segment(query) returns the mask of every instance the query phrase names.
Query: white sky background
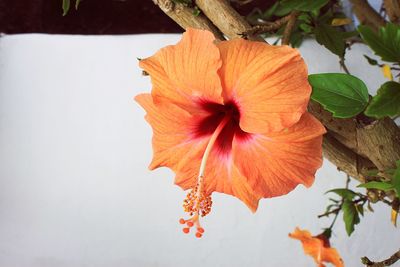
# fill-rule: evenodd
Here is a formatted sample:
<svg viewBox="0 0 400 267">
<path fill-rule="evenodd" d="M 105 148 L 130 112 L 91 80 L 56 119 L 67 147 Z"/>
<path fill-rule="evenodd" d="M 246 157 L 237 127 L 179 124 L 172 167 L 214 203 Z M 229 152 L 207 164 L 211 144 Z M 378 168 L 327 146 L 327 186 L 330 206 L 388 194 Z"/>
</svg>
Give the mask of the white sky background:
<svg viewBox="0 0 400 267">
<path fill-rule="evenodd" d="M 213 194 L 213 211 L 202 221 L 206 232 L 201 240 L 183 234 L 177 220 L 184 215 L 181 205 L 186 193 L 173 184 L 173 173 L 165 168 L 151 172 L 146 169 L 151 157 L 151 129 L 144 119 L 144 112 L 132 99 L 139 92 L 150 92 L 150 78 L 142 76 L 136 59 L 153 55 L 160 47 L 178 42 L 180 35 L 145 35 L 110 37 L 54 36 L 33 34 L 1 37 L 0 42 L 0 267 L 62 267 L 81 266 L 116 267 L 139 266 L 314 266 L 312 258 L 304 255 L 300 242 L 286 237 L 297 226 L 308 229 L 314 234 L 320 233 L 322 227 L 328 227 L 332 219 L 319 219 L 315 217 L 324 211 L 330 197 L 322 194 L 327 190 L 344 186 L 346 177 L 327 161 L 318 173 L 315 184 L 309 189 L 300 186 L 287 196 L 261 201 L 258 212 L 254 215 L 236 198 L 219 194 Z M 361 266 L 359 257 L 367 255 L 374 259 L 386 259 L 399 247 L 400 233 L 390 222 L 390 210 L 386 206 L 374 205 L 375 213 L 367 213 L 349 239 L 346 234 L 340 217 L 334 229 L 336 234 L 331 241 L 341 254 L 347 266 Z M 362 55 L 374 56 L 365 46 L 354 45 L 347 55 L 347 65 L 351 73 L 365 80 L 372 94 L 385 81 L 379 68 L 369 66 Z M 307 41 L 300 50 L 309 67 L 309 73 L 340 72 L 338 58 L 312 41 Z"/>
</svg>

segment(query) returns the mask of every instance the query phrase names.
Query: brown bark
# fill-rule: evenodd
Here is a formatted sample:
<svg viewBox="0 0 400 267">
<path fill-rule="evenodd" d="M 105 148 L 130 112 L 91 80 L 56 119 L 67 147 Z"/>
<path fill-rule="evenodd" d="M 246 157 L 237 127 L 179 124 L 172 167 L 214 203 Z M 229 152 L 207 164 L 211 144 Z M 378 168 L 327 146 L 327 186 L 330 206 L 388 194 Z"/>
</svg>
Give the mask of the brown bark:
<svg viewBox="0 0 400 267">
<path fill-rule="evenodd" d="M 225 0 L 196 0 L 195 3 L 210 20 L 230 39 L 241 37 L 243 33 L 247 31 L 251 28 L 250 24 L 231 7 L 229 3 Z M 258 36 L 249 35 L 247 39 L 259 41 L 265 41 Z"/>
<path fill-rule="evenodd" d="M 386 24 L 386 22 L 370 5 L 367 0 L 349 0 L 352 4 L 353 8 L 353 12 L 355 13 L 361 24 L 364 24 L 373 27 L 374 29 L 378 29 Z"/>
<path fill-rule="evenodd" d="M 194 9 L 179 3 L 175 3 L 170 0 L 153 0 L 154 3 L 159 6 L 161 10 L 171 18 L 179 25 L 184 29 L 190 27 L 199 29 L 203 29 L 211 31 L 217 39 L 223 40 L 224 38 L 220 31 L 202 14 L 195 16 L 194 13 Z"/>
<path fill-rule="evenodd" d="M 362 259 L 362 263 L 370 267 L 381 267 L 390 266 L 397 262 L 399 259 L 400 261 L 400 250 L 399 250 L 395 253 L 389 258 L 383 261 L 379 262 L 373 262 L 369 259 L 367 257 L 363 257 Z"/>
<path fill-rule="evenodd" d="M 318 119 L 323 123 L 325 127 L 329 129 L 334 137 L 343 144 L 358 154 L 371 160 L 379 170 L 384 171 L 396 167 L 395 163 L 400 157 L 400 128 L 390 118 L 386 118 L 371 122 L 369 120 L 365 125 L 359 118 L 343 119 L 333 118 L 331 113 L 323 109 L 321 105 L 313 101 L 310 101 L 309 106 L 309 111 Z M 364 120 L 368 118 L 360 117 Z"/>
<path fill-rule="evenodd" d="M 400 129 L 391 118 L 383 118 L 385 119 L 378 120 L 367 126 L 357 129 L 357 134 L 358 146 L 361 152 L 367 155 L 370 160 L 377 166 L 379 170 L 386 171 L 387 169 L 396 168 L 396 164 L 395 161 L 400 159 Z"/>
<path fill-rule="evenodd" d="M 276 20 L 276 21 L 266 23 L 266 24 L 261 25 L 257 25 L 252 27 L 248 30 L 245 33 L 246 36 L 251 35 L 257 35 L 274 31 L 278 30 L 281 27 L 286 23 L 287 23 L 291 16 L 289 15 L 286 16 L 281 18 Z"/>
<path fill-rule="evenodd" d="M 325 157 L 336 165 L 338 169 L 363 182 L 365 179 L 363 172 L 368 169 L 377 168 L 384 172 L 388 169 L 395 167 L 396 160 L 400 159 L 400 129 L 392 120 L 388 118 L 372 122 L 363 116 L 359 116 L 349 119 L 343 119 L 333 118 L 331 113 L 326 111 L 317 103 L 311 101 L 309 105 L 309 111 L 322 122 L 328 130 L 328 134 L 324 137 L 323 148 Z M 196 0 L 196 2 L 209 19 L 214 22 L 225 35 L 232 38 L 236 38 L 239 34 L 249 29 L 249 25 L 224 1 L 218 0 Z M 183 28 L 192 27 L 188 22 L 192 19 L 184 18 L 179 18 L 180 24 Z M 180 12 L 175 16 L 194 16 L 189 12 Z M 385 24 L 380 17 L 379 19 L 371 19 L 377 25 Z M 357 6 L 366 1 L 364 0 L 350 0 Z M 366 10 L 365 14 L 370 16 L 370 6 L 361 8 L 361 10 Z"/>
<path fill-rule="evenodd" d="M 323 144 L 323 153 L 324 157 L 337 166 L 337 169 L 344 172 L 354 178 L 358 180 L 362 183 L 366 182 L 366 177 L 364 174 L 369 170 L 375 168 L 374 164 L 366 158 L 362 157 L 344 145 L 332 136 L 333 135 L 329 132 L 324 135 Z"/>
<path fill-rule="evenodd" d="M 291 34 L 293 30 L 293 28 L 296 22 L 298 15 L 299 17 L 299 12 L 297 11 L 292 11 L 289 17 L 289 19 L 285 27 L 285 29 L 282 38 L 282 45 L 288 45 L 290 41 Z"/>
<path fill-rule="evenodd" d="M 387 14 L 391 22 L 398 23 L 400 22 L 400 0 L 384 0 L 384 6 Z"/>
</svg>

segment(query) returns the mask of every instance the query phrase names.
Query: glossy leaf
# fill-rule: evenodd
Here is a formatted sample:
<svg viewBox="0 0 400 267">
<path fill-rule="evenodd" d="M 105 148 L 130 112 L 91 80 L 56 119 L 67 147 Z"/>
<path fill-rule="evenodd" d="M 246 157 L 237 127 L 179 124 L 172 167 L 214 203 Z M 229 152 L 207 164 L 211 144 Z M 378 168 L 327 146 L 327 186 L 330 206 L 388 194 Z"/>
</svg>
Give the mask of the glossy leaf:
<svg viewBox="0 0 400 267">
<path fill-rule="evenodd" d="M 327 73 L 323 74 L 315 74 L 309 75 L 308 79 L 313 89 L 311 98 L 321 104 L 324 108 L 333 113 L 333 116 L 339 118 L 349 118 L 358 114 L 364 110 L 368 103 L 369 97 L 366 85 L 359 79 L 351 75 L 340 73 Z"/>
<path fill-rule="evenodd" d="M 400 26 L 392 23 L 388 23 L 385 27 L 380 28 L 379 33 L 375 33 L 370 27 L 364 25 L 360 25 L 358 28 L 362 38 L 370 47 L 375 53 L 375 54 L 380 56 L 384 61 L 393 62 L 400 62 Z"/>
<path fill-rule="evenodd" d="M 291 46 L 295 48 L 300 47 L 300 46 L 302 43 L 304 39 L 304 35 L 300 32 L 299 31 L 292 33 L 290 38 L 290 42 Z"/>
<path fill-rule="evenodd" d="M 263 13 L 263 18 L 266 19 L 270 19 L 275 13 L 275 12 L 279 6 L 280 4 L 278 0 L 277 2 L 276 2 L 268 9 Z"/>
<path fill-rule="evenodd" d="M 347 31 L 345 32 L 341 32 L 342 37 L 344 40 L 348 38 L 354 37 L 358 35 L 358 32 L 356 31 Z"/>
<path fill-rule="evenodd" d="M 63 12 L 63 16 L 65 16 L 68 12 L 70 8 L 70 0 L 63 0 L 62 5 Z"/>
<path fill-rule="evenodd" d="M 82 0 L 76 0 L 75 5 L 75 9 L 78 10 L 79 5 Z"/>
<path fill-rule="evenodd" d="M 185 5 L 185 6 L 190 5 L 192 4 L 192 0 L 172 0 L 172 2 L 177 3 L 179 3 Z"/>
<path fill-rule="evenodd" d="M 313 21 L 312 20 L 309 14 L 305 13 L 303 13 L 298 16 L 298 20 L 299 20 L 305 23 L 309 24 Z"/>
<path fill-rule="evenodd" d="M 329 0 L 282 0 L 277 8 L 274 13 L 277 16 L 282 16 L 286 15 L 292 11 L 294 10 L 301 11 L 310 11 L 319 10 L 319 9 L 327 4 Z"/>
<path fill-rule="evenodd" d="M 375 181 L 371 181 L 371 182 L 364 183 L 357 186 L 358 187 L 360 187 L 370 189 L 376 189 L 384 191 L 393 190 L 394 188 L 392 184 L 391 183 Z"/>
<path fill-rule="evenodd" d="M 355 205 L 356 209 L 361 216 L 364 216 L 364 209 L 363 205 L 359 204 L 357 204 Z"/>
<path fill-rule="evenodd" d="M 392 116 L 396 116 L 400 115 L 400 83 L 394 82 L 395 81 L 390 81 L 383 84 L 378 91 L 376 96 L 373 97 L 365 112 L 366 115 L 371 117 L 380 118 L 387 116 L 391 117 Z"/>
<path fill-rule="evenodd" d="M 200 15 L 201 11 L 196 5 L 193 9 L 193 15 L 196 17 Z"/>
<path fill-rule="evenodd" d="M 307 33 L 311 33 L 313 29 L 314 28 L 310 25 L 306 23 L 301 23 L 299 26 L 300 29 Z"/>
<path fill-rule="evenodd" d="M 337 189 L 333 189 L 326 192 L 327 193 L 334 193 L 340 196 L 345 199 L 350 200 L 351 200 L 358 195 L 353 191 L 349 189 L 343 188 L 339 188 Z"/>
<path fill-rule="evenodd" d="M 333 27 L 329 25 L 325 24 L 320 24 L 315 27 L 314 33 L 315 32 L 316 41 L 325 47 L 333 53 L 339 56 L 339 57 L 343 57 L 345 52 L 345 43 L 341 32 Z"/>
<path fill-rule="evenodd" d="M 360 220 L 357 209 L 355 205 L 352 201 L 349 200 L 345 200 L 342 206 L 343 215 L 343 219 L 345 224 L 346 231 L 349 236 L 353 233 L 354 229 L 354 226 L 360 222 Z"/>
</svg>

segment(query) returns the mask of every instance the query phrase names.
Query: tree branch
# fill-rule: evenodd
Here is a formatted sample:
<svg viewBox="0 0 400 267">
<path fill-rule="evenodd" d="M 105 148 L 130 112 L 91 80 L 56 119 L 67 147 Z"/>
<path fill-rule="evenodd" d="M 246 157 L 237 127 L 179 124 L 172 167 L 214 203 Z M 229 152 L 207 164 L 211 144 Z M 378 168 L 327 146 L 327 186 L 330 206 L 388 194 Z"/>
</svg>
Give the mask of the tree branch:
<svg viewBox="0 0 400 267">
<path fill-rule="evenodd" d="M 282 41 L 282 45 L 289 45 L 291 34 L 295 25 L 297 18 L 298 17 L 300 13 L 297 11 L 292 11 L 290 15 L 289 14 L 289 19 L 287 23 L 283 34 Z"/>
<path fill-rule="evenodd" d="M 361 24 L 365 24 L 374 28 L 374 29 L 378 29 L 386 24 L 386 22 L 370 5 L 367 0 L 349 0 L 352 4 L 353 8 L 353 12 L 355 13 Z"/>
<path fill-rule="evenodd" d="M 336 139 L 332 135 L 328 130 L 328 133 L 324 135 L 323 142 L 323 156 L 337 166 L 337 169 L 344 172 L 362 183 L 366 182 L 365 174 L 368 170 L 376 168 L 374 164 L 366 158 L 362 157 L 341 143 Z"/>
<path fill-rule="evenodd" d="M 365 181 L 364 171 L 372 168 L 380 170 L 384 172 L 388 169 L 394 168 L 396 160 L 400 159 L 400 129 L 392 120 L 388 118 L 372 122 L 364 116 L 359 116 L 349 119 L 341 119 L 333 118 L 331 113 L 326 111 L 317 103 L 310 101 L 309 108 L 309 112 L 322 122 L 329 131 L 323 141 L 324 156 L 338 167 L 338 169 L 363 182 Z M 238 37 L 240 33 L 250 30 L 249 24 L 233 9 L 229 5 L 226 1 L 220 0 L 196 0 L 196 4 L 207 16 L 222 32 L 226 36 L 233 38 Z M 193 15 L 192 11 L 178 5 L 174 8 L 166 9 L 165 4 L 172 0 L 154 0 L 164 11 L 184 28 L 191 27 L 207 29 L 212 29 L 216 36 L 220 36 L 219 32 L 206 17 L 197 17 Z M 368 4 L 363 0 L 350 0 L 357 8 L 361 4 Z M 381 25 L 386 22 L 381 17 L 372 19 L 377 25 Z M 359 8 L 362 10 L 370 10 L 364 14 L 371 13 L 369 5 Z M 261 38 L 253 37 L 253 40 L 264 40 Z"/>
<path fill-rule="evenodd" d="M 250 29 L 243 33 L 245 35 L 257 35 L 265 33 L 267 33 L 278 30 L 281 27 L 286 23 L 287 23 L 291 16 L 290 14 L 281 18 L 271 22 L 267 22 L 266 24 L 262 25 L 257 25 L 250 28 Z"/>
<path fill-rule="evenodd" d="M 400 250 L 399 250 L 395 253 L 389 258 L 383 261 L 379 262 L 373 262 L 366 257 L 361 258 L 362 263 L 370 267 L 383 267 L 392 265 L 397 262 L 400 258 Z"/>
<path fill-rule="evenodd" d="M 159 8 L 185 30 L 188 27 L 203 29 L 210 31 L 215 35 L 216 39 L 224 40 L 224 38 L 220 31 L 202 14 L 195 16 L 195 10 L 182 4 L 173 2 L 172 0 L 153 0 L 154 3 L 159 6 Z"/>
<path fill-rule="evenodd" d="M 391 118 L 386 118 L 374 121 L 362 115 L 355 118 L 347 119 L 343 119 L 333 118 L 331 113 L 323 109 L 321 105 L 311 100 L 308 107 L 310 112 L 318 119 L 331 131 L 336 139 L 356 153 L 363 157 L 367 158 L 372 161 L 376 168 L 382 171 L 396 167 L 396 160 L 400 159 L 400 129 Z"/>
<path fill-rule="evenodd" d="M 396 23 L 400 23 L 400 2 L 397 0 L 384 0 L 384 6 L 387 14 L 391 22 Z"/>
<path fill-rule="evenodd" d="M 249 23 L 233 9 L 227 1 L 223 0 L 195 0 L 196 4 L 209 19 L 230 39 L 241 37 L 242 33 L 248 31 L 251 27 Z M 247 37 L 249 40 L 262 41 L 266 41 L 257 35 L 251 35 Z"/>
</svg>

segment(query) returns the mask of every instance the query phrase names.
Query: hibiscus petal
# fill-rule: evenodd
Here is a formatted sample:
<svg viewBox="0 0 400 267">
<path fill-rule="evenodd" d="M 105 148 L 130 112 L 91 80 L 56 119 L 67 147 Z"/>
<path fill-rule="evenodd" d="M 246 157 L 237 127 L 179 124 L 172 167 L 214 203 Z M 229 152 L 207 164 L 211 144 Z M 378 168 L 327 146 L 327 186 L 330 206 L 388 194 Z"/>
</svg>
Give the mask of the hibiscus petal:
<svg viewBox="0 0 400 267">
<path fill-rule="evenodd" d="M 217 151 L 213 151 L 207 161 L 204 179 L 205 193 L 210 194 L 214 192 L 219 192 L 235 196 L 239 199 L 254 213 L 257 209 L 259 200 L 261 196 L 256 194 L 247 181 L 246 177 L 241 174 L 237 167 L 233 164 L 232 160 L 223 156 Z M 175 179 L 175 183 L 182 187 L 185 190 L 192 188 L 196 185 L 199 168 L 198 159 L 201 160 L 202 154 L 197 152 L 197 155 L 192 154 L 190 159 L 188 158 L 183 159 L 184 165 L 177 174 Z"/>
<path fill-rule="evenodd" d="M 322 163 L 322 136 L 325 132 L 325 127 L 309 113 L 305 113 L 297 124 L 278 133 L 271 133 L 267 135 L 258 134 L 254 134 L 251 140 L 245 142 L 234 139 L 233 144 L 232 152 L 234 159 L 234 163 L 246 178 L 255 192 L 263 197 L 272 197 L 286 194 L 291 191 L 299 184 L 303 184 L 308 187 L 312 185 L 315 173 Z"/>
<path fill-rule="evenodd" d="M 176 104 L 195 114 L 198 111 L 197 102 L 204 100 L 217 103 L 223 103 L 221 86 L 219 77 L 217 71 L 221 65 L 219 50 L 214 43 L 215 38 L 211 32 L 189 28 L 184 34 L 180 42 L 176 45 L 168 46 L 158 51 L 155 55 L 140 61 L 140 65 L 151 77 L 153 86 L 152 95 L 155 103 L 165 100 Z"/>
<path fill-rule="evenodd" d="M 158 105 L 154 104 L 152 96 L 149 94 L 141 94 L 135 97 L 135 99 L 147 112 L 146 118 L 153 130 L 153 137 L 152 141 L 153 147 L 153 159 L 149 167 L 150 169 L 154 169 L 163 166 L 171 168 L 174 172 L 178 172 L 181 170 L 185 163 L 183 159 L 191 158 L 193 160 L 193 154 L 203 153 L 207 144 L 207 139 L 196 139 L 192 138 L 192 131 L 194 120 L 193 116 L 182 108 L 170 103 L 162 103 Z M 201 159 L 196 158 L 197 162 L 196 163 L 199 167 Z"/>
<path fill-rule="evenodd" d="M 336 267 L 343 267 L 344 265 L 342 260 L 339 254 L 336 249 L 328 246 L 324 246 L 324 242 L 317 237 L 313 237 L 309 231 L 305 230 L 301 230 L 296 227 L 295 231 L 289 234 L 289 237 L 299 240 L 302 242 L 304 253 L 313 257 L 318 266 L 326 266 L 321 263 L 324 262 L 328 262 L 332 263 Z"/>
<path fill-rule="evenodd" d="M 244 131 L 252 133 L 262 133 L 281 130 L 292 125 L 298 121 L 306 109 L 311 92 L 307 77 L 307 67 L 296 49 L 285 46 L 273 46 L 259 42 L 252 42 L 241 39 L 221 42 L 217 45 L 220 51 L 222 60 L 222 66 L 219 72 L 221 79 L 225 101 L 233 100 L 238 104 L 241 113 L 240 126 Z"/>
<path fill-rule="evenodd" d="M 134 98 L 147 112 L 146 119 L 152 127 L 153 131 L 153 159 L 149 167 L 151 170 L 163 166 L 171 168 L 176 174 L 175 183 L 185 190 L 191 189 L 196 185 L 201 161 L 206 147 L 210 137 L 195 138 L 193 135 L 193 125 L 195 125 L 195 120 L 193 115 L 181 108 L 171 103 L 163 103 L 155 105 L 151 94 L 140 94 Z M 210 194 L 215 191 L 236 196 L 240 199 L 253 211 L 257 210 L 258 202 L 261 196 L 256 196 L 245 178 L 225 155 L 221 158 L 221 153 L 217 150 L 213 150 L 207 161 L 204 182 L 206 194 Z"/>
</svg>

